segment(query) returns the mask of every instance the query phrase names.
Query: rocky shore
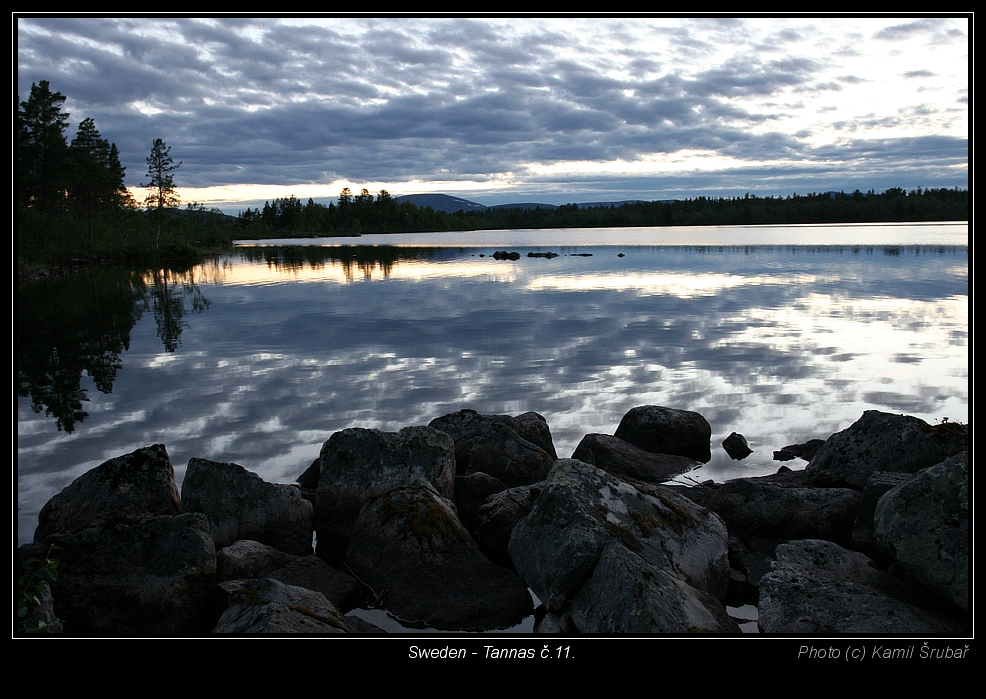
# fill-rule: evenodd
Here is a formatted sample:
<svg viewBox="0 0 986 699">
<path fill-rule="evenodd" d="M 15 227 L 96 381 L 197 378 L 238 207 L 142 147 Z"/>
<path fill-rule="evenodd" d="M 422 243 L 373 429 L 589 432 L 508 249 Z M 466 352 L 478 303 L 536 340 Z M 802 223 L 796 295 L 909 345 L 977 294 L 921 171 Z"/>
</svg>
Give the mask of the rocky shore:
<svg viewBox="0 0 986 699">
<path fill-rule="evenodd" d="M 546 419 L 535 413 L 486 416 L 467 409 L 394 433 L 352 427 L 333 434 L 295 484 L 270 484 L 240 465 L 191 458 L 179 493 L 166 447 L 156 444 L 113 459 L 84 474 L 44 505 L 33 542 L 18 549 L 19 574 L 49 557 L 57 559 L 57 578 L 44 581 L 40 604 L 31 603 L 24 625 L 75 635 L 200 635 L 212 633 L 383 633 L 348 611 L 359 607 L 378 606 L 407 625 L 468 632 L 509 628 L 534 614 L 536 633 L 597 634 L 740 633 L 726 606 L 756 605 L 762 634 L 962 634 L 970 631 L 968 426 L 872 411 L 822 442 L 786 447 L 774 458 L 809 460 L 803 471 L 781 466 L 776 475 L 685 487 L 664 482 L 710 459 L 710 424 L 697 412 L 645 405 L 628 412 L 614 435 L 587 434 L 570 459 L 558 459 Z M 746 439 L 734 433 L 723 448 L 742 455 Z"/>
</svg>

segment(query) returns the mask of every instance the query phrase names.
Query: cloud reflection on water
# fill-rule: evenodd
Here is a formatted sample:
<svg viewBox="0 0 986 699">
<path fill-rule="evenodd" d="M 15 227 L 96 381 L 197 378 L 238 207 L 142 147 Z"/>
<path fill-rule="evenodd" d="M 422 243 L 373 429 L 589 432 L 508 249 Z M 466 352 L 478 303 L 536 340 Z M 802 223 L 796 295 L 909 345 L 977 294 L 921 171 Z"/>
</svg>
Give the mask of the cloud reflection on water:
<svg viewBox="0 0 986 699">
<path fill-rule="evenodd" d="M 698 410 L 713 424 L 713 459 L 696 477 L 720 479 L 776 471 L 771 452 L 789 443 L 830 435 L 872 408 L 964 422 L 968 419 L 968 250 L 958 247 L 907 250 L 900 254 L 819 248 L 696 249 L 627 247 L 624 259 L 611 248 L 588 249 L 594 256 L 497 262 L 475 251 L 450 249 L 354 266 L 338 259 L 286 264 L 236 254 L 195 274 L 209 308 L 189 317 L 176 352 L 162 352 L 152 319 L 138 321 L 111 394 L 90 390 L 89 417 L 69 439 L 18 399 L 19 507 L 32 532 L 40 504 L 87 468 L 147 444 L 165 442 L 180 478 L 190 457 L 235 461 L 273 481 L 290 482 L 317 456 L 321 443 L 336 430 L 358 425 L 394 431 L 467 406 L 488 413 L 536 411 L 547 417 L 560 456 L 569 456 L 584 433 L 612 433 L 626 410 L 651 403 Z M 717 446 L 732 430 L 745 434 L 756 453 L 745 462 L 731 462 Z"/>
</svg>

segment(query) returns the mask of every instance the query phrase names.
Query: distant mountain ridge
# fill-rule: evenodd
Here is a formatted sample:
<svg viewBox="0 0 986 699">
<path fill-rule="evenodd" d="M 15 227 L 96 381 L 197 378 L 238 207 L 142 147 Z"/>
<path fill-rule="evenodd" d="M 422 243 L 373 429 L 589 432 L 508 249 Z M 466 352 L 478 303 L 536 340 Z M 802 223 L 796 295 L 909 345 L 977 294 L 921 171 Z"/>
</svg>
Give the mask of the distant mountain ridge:
<svg viewBox="0 0 986 699">
<path fill-rule="evenodd" d="M 409 202 L 419 207 L 430 207 L 434 210 L 449 213 L 455 213 L 459 211 L 478 211 L 512 209 L 523 210 L 532 210 L 536 208 L 547 210 L 557 209 L 558 205 L 552 204 L 529 202 L 524 202 L 487 206 L 458 197 L 442 194 L 413 194 L 394 197 L 398 203 Z M 622 201 L 576 203 L 581 208 L 590 208 L 614 206 L 639 202 L 644 200 L 624 200 Z"/>
</svg>

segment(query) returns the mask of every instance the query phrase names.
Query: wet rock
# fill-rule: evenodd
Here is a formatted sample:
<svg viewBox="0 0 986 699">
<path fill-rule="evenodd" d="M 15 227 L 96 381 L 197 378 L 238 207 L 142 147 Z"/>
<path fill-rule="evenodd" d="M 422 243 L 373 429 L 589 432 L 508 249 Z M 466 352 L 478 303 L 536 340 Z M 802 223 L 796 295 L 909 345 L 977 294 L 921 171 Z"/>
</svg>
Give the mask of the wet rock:
<svg viewBox="0 0 986 699">
<path fill-rule="evenodd" d="M 657 454 L 646 451 L 618 437 L 603 434 L 594 433 L 585 435 L 571 457 L 594 466 L 608 472 L 652 483 L 661 483 L 677 475 L 695 469 L 700 463 L 688 457 L 665 454 Z"/>
<path fill-rule="evenodd" d="M 711 427 L 706 419 L 697 412 L 650 405 L 633 408 L 624 415 L 614 435 L 648 452 L 684 456 L 706 464 L 711 458 Z"/>
<path fill-rule="evenodd" d="M 732 460 L 741 460 L 753 453 L 745 437 L 739 433 L 733 432 L 722 442 L 722 446 Z"/>
<path fill-rule="evenodd" d="M 773 459 L 781 461 L 793 460 L 795 458 L 801 458 L 806 461 L 810 462 L 820 447 L 824 444 L 824 440 L 818 439 L 813 439 L 803 444 L 795 444 L 786 446 L 779 450 L 773 452 Z"/>
<path fill-rule="evenodd" d="M 45 504 L 39 515 L 39 524 L 34 535 L 34 542 L 41 542 L 49 535 L 97 525 L 108 518 L 127 517 L 137 519 L 162 515 L 175 515 L 183 512 L 172 465 L 164 445 L 159 444 L 139 449 L 129 454 L 111 459 L 83 474 Z"/>
</svg>

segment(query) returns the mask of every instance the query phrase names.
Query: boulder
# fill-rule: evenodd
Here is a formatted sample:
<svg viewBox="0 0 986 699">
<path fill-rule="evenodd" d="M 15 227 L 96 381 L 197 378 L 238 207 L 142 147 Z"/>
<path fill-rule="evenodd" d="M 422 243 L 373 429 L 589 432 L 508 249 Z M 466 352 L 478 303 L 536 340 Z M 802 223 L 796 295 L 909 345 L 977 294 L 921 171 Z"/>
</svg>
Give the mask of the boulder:
<svg viewBox="0 0 986 699">
<path fill-rule="evenodd" d="M 758 626 L 763 633 L 811 634 L 854 633 L 879 634 L 938 634 L 959 632 L 962 626 L 955 620 L 918 607 L 907 601 L 916 599 L 910 590 L 894 577 L 873 567 L 870 559 L 863 554 L 846 550 L 831 542 L 816 540 L 803 540 L 777 546 L 777 560 L 772 571 L 761 579 Z"/>
<path fill-rule="evenodd" d="M 913 478 L 915 474 L 898 473 L 878 471 L 871 475 L 862 491 L 860 506 L 853 527 L 849 548 L 865 554 L 885 567 L 890 565 L 893 561 L 891 554 L 886 547 L 876 542 L 873 536 L 874 532 L 874 517 L 879 499 L 887 492 L 893 488 Z"/>
<path fill-rule="evenodd" d="M 617 542 L 634 558 L 623 573 L 613 574 L 612 567 L 628 560 L 627 553 L 610 547 L 611 566 L 599 571 L 608 582 L 593 583 L 600 589 L 613 584 L 624 574 L 637 577 L 647 570 L 658 570 L 708 595 L 700 596 L 707 601 L 725 595 L 729 572 L 726 528 L 716 515 L 659 486 L 627 482 L 578 460 L 559 460 L 543 484 L 541 493 L 529 514 L 515 526 L 508 548 L 518 572 L 552 614 L 565 611 L 596 572 L 603 551 L 609 542 Z M 581 629 L 595 627 L 584 615 L 579 623 Z M 642 583 L 631 587 L 638 592 L 650 588 Z M 625 604 L 635 605 L 632 593 Z M 691 625 L 676 630 L 688 631 Z"/>
<path fill-rule="evenodd" d="M 428 425 L 451 436 L 455 444 L 456 469 L 458 476 L 482 472 L 499 479 L 508 487 L 531 484 L 544 479 L 557 457 L 545 418 L 531 411 L 515 417 L 504 415 L 482 415 L 471 410 L 462 410 L 433 420 Z"/>
<path fill-rule="evenodd" d="M 339 610 L 350 609 L 357 604 L 363 591 L 363 587 L 352 575 L 334 568 L 315 555 L 311 555 L 298 558 L 265 576 L 288 584 L 309 589 L 320 593 Z"/>
<path fill-rule="evenodd" d="M 697 412 L 650 405 L 633 408 L 624 415 L 614 435 L 648 452 L 684 456 L 705 463 L 711 459 L 711 427 L 706 419 Z"/>
<path fill-rule="evenodd" d="M 373 429 L 351 428 L 335 433 L 323 445 L 320 456 L 321 466 L 316 500 L 315 519 L 319 556 L 335 559 L 345 551 L 352 527 L 366 499 L 371 496 L 398 486 L 428 483 L 443 497 L 452 499 L 456 472 L 454 443 L 449 435 L 430 427 L 407 427 L 394 434 Z"/>
<path fill-rule="evenodd" d="M 911 479 L 891 489 L 879 499 L 874 518 L 874 538 L 888 549 L 899 565 L 911 578 L 949 600 L 965 613 L 969 611 L 970 580 L 969 575 L 969 543 L 970 537 L 968 452 L 963 452 L 935 466 L 920 471 Z"/>
<path fill-rule="evenodd" d="M 719 515 L 726 523 L 731 533 L 748 542 L 754 539 L 824 539 L 844 544 L 849 542 L 861 499 L 860 492 L 846 488 L 823 488 L 797 487 L 784 484 L 787 474 L 754 478 L 743 478 L 730 481 L 717 488 L 708 503 L 708 507 Z"/>
<path fill-rule="evenodd" d="M 262 480 L 260 476 L 235 463 L 221 463 L 193 457 L 188 464 L 181 492 L 183 507 L 186 512 L 201 512 L 208 516 L 213 539 L 217 547 L 225 547 L 240 539 L 250 539 L 296 555 L 312 554 L 313 505 L 303 498 L 299 487 L 292 484 L 271 484 Z"/>
<path fill-rule="evenodd" d="M 94 526 L 111 517 L 124 516 L 137 519 L 162 515 L 175 515 L 181 513 L 182 508 L 174 476 L 174 470 L 164 445 L 156 444 L 109 460 L 83 474 L 45 504 L 39 515 L 39 524 L 34 535 L 34 542 L 43 541 L 48 535 Z"/>
<path fill-rule="evenodd" d="M 223 581 L 266 577 L 270 573 L 287 565 L 299 557 L 256 541 L 243 539 L 218 550 L 216 554 L 217 564 L 217 580 Z"/>
<path fill-rule="evenodd" d="M 508 546 L 513 529 L 520 520 L 528 515 L 541 491 L 540 485 L 520 486 L 502 491 L 488 498 L 481 507 L 477 515 L 476 529 L 474 538 L 482 551 L 493 561 L 498 564 L 513 570 L 514 566 L 509 553 Z"/>
<path fill-rule="evenodd" d="M 455 503 L 460 522 L 471 532 L 475 532 L 479 510 L 489 497 L 506 489 L 505 483 L 481 471 L 463 476 L 457 476 L 455 480 Z"/>
<path fill-rule="evenodd" d="M 754 452 L 750 447 L 748 442 L 744 436 L 733 431 L 722 443 L 722 447 L 733 460 L 742 460 Z"/>
<path fill-rule="evenodd" d="M 773 452 L 773 460 L 787 461 L 796 458 L 800 458 L 806 461 L 810 462 L 819 449 L 824 443 L 825 440 L 817 439 L 812 439 L 803 444 L 798 444 L 788 445 L 779 450 Z"/>
<path fill-rule="evenodd" d="M 862 490 L 873 471 L 881 471 L 912 473 L 934 465 L 966 448 L 961 438 L 962 427 L 953 424 L 933 427 L 917 417 L 868 410 L 848 428 L 831 436 L 818 450 L 805 469 L 813 484 L 823 486 L 851 487 Z"/>
<path fill-rule="evenodd" d="M 353 573 L 376 593 L 389 613 L 409 622 L 447 630 L 480 630 L 505 628 L 518 624 L 534 610 L 526 585 L 517 576 L 487 559 L 458 520 L 451 503 L 426 484 L 397 487 L 371 497 L 366 501 L 354 526 L 345 559 Z"/>
<path fill-rule="evenodd" d="M 739 627 L 727 614 L 722 604 L 710 594 L 696 589 L 669 573 L 648 563 L 645 559 L 629 550 L 619 540 L 610 539 L 604 545 L 592 574 L 569 605 L 569 616 L 580 633 L 643 633 L 739 633 Z"/>
<path fill-rule="evenodd" d="M 585 435 L 572 455 L 572 458 L 595 466 L 607 472 L 652 483 L 662 483 L 682 473 L 695 469 L 700 463 L 688 457 L 648 452 L 618 437 L 604 434 L 593 433 Z"/>
<path fill-rule="evenodd" d="M 278 580 L 266 578 L 226 582 L 224 586 L 229 596 L 229 605 L 215 627 L 214 633 L 256 633 L 279 634 L 288 633 L 329 634 L 352 633 L 352 629 L 343 615 L 320 593 L 300 587 L 291 586 Z"/>
<path fill-rule="evenodd" d="M 214 624 L 213 597 L 216 580 L 216 555 L 206 516 L 198 512 L 172 516 L 162 516 L 141 520 L 115 519 L 96 526 L 46 537 L 45 545 L 58 545 L 58 578 L 51 585 L 56 611 L 71 634 L 147 635 L 192 635 L 208 633 Z"/>
</svg>

